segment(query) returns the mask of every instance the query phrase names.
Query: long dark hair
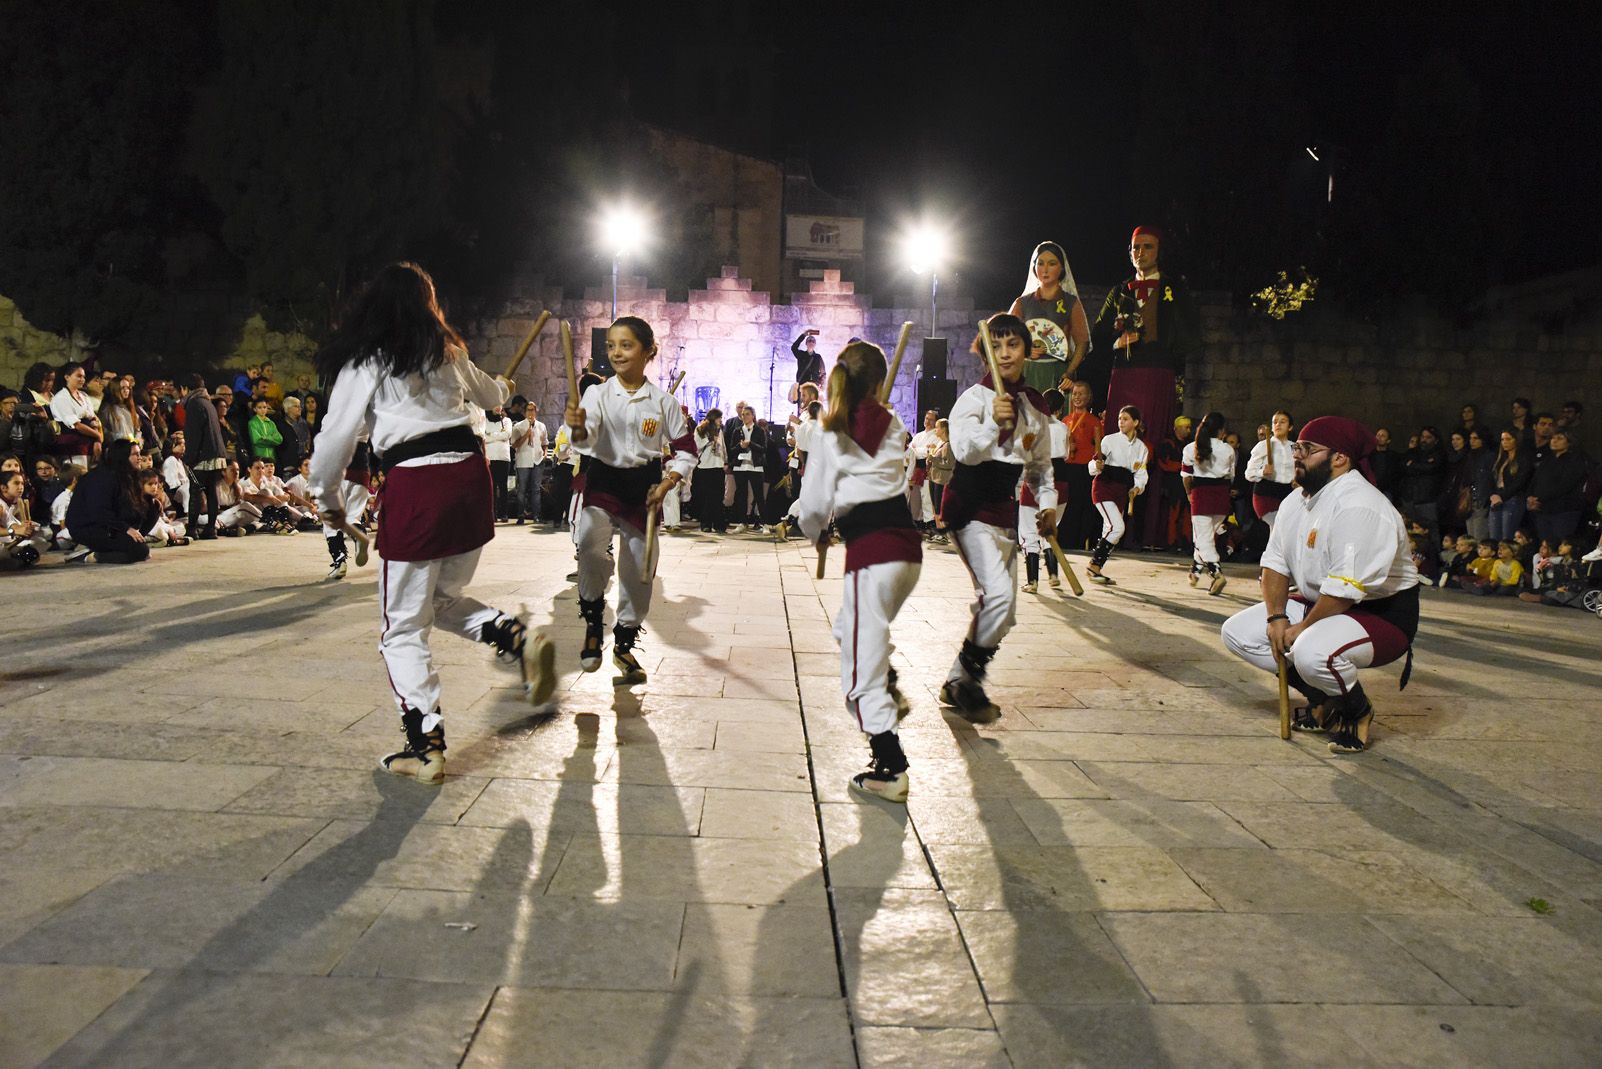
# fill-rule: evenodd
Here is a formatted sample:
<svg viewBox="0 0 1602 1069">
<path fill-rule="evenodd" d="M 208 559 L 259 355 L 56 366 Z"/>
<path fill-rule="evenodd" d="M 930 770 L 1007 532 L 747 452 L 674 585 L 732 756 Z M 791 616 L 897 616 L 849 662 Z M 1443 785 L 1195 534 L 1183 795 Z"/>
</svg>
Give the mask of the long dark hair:
<svg viewBox="0 0 1602 1069">
<path fill-rule="evenodd" d="M 105 448 L 102 465 L 113 473 L 118 488 L 129 504 L 137 510 L 143 510 L 144 506 L 141 484 L 141 473 L 135 469 L 131 459 L 135 444 L 131 439 L 117 439 Z"/>
<path fill-rule="evenodd" d="M 23 382 L 26 389 L 33 391 L 42 391 L 44 380 L 56 370 L 46 362 L 41 361 L 32 364 L 25 374 Z"/>
<path fill-rule="evenodd" d="M 1210 411 L 1203 418 L 1195 433 L 1196 457 L 1199 462 L 1206 462 L 1210 460 L 1213 440 L 1221 434 L 1225 424 L 1225 418 L 1221 412 Z"/>
<path fill-rule="evenodd" d="M 460 335 L 449 325 L 439 307 L 433 279 L 419 265 L 401 261 L 383 268 L 351 301 L 329 341 L 319 350 L 314 362 L 324 388 L 331 387 L 341 370 L 370 357 L 378 359 L 385 373 L 398 377 L 427 374 L 451 358 L 448 349 L 466 349 Z"/>
</svg>

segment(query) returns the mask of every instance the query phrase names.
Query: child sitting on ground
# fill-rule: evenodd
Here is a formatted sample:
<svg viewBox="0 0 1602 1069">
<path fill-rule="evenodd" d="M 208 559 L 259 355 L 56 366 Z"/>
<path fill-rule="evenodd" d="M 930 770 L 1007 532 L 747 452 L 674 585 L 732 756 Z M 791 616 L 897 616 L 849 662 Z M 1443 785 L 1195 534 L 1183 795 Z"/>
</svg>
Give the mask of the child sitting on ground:
<svg viewBox="0 0 1602 1069">
<path fill-rule="evenodd" d="M 1497 544 L 1497 559 L 1491 570 L 1491 587 L 1481 592 L 1499 595 L 1510 596 L 1516 595 L 1523 581 L 1525 570 L 1523 565 L 1517 558 L 1515 545 L 1507 540 Z"/>
<path fill-rule="evenodd" d="M 1491 593 L 1488 588 L 1493 583 L 1492 572 L 1496 564 L 1496 547 L 1494 543 L 1488 541 L 1477 544 L 1477 557 L 1468 563 L 1465 575 L 1454 585 L 1470 593 L 1483 594 Z"/>
<path fill-rule="evenodd" d="M 1444 588 L 1459 586 L 1462 578 L 1468 574 L 1468 566 L 1476 558 L 1477 542 L 1468 535 L 1460 535 L 1455 539 L 1450 559 L 1443 553 L 1443 565 L 1437 585 Z"/>
</svg>

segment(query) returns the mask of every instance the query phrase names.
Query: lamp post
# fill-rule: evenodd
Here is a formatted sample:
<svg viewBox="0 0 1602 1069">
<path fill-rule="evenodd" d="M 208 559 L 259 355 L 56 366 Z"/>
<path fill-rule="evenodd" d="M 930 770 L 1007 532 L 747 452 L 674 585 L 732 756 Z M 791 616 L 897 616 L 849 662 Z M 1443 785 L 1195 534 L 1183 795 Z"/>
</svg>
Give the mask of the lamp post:
<svg viewBox="0 0 1602 1069">
<path fill-rule="evenodd" d="M 644 239 L 646 232 L 646 222 L 639 211 L 625 204 L 618 204 L 607 209 L 601 217 L 600 226 L 602 245 L 612 254 L 611 275 L 611 318 L 615 321 L 617 317 L 619 273 L 621 257 L 631 249 L 637 249 Z"/>
<path fill-rule="evenodd" d="M 903 252 L 909 268 L 916 274 L 930 273 L 930 325 L 929 336 L 935 336 L 937 324 L 939 273 L 949 254 L 949 238 L 945 231 L 930 224 L 921 224 L 910 230 L 903 240 Z"/>
</svg>

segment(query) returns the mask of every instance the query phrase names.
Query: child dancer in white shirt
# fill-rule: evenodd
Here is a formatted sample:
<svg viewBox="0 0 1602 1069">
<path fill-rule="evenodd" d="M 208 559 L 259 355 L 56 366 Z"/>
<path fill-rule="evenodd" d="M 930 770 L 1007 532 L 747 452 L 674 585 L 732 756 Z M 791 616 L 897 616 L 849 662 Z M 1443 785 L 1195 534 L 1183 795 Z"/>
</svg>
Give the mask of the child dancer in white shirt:
<svg viewBox="0 0 1602 1069">
<path fill-rule="evenodd" d="M 664 498 L 688 477 L 698 459 L 695 444 L 677 400 L 646 379 L 646 367 L 658 352 L 653 330 L 643 319 L 625 315 L 614 322 L 607 333 L 607 355 L 616 375 L 583 391 L 581 402 L 570 401 L 564 416 L 576 451 L 585 456 L 583 505 L 577 520 L 579 604 L 587 631 L 579 662 L 586 673 L 600 667 L 603 650 L 605 596 L 613 569 L 610 547 L 614 535 L 621 542 L 616 564 L 619 586 L 612 660 L 621 673 L 613 683 L 626 686 L 644 682 L 647 676 L 633 651 L 650 605 L 652 576 L 646 572 L 644 533 L 648 511 L 660 508 Z M 664 446 L 671 450 L 671 458 L 663 464 Z"/>
<path fill-rule="evenodd" d="M 1196 430 L 1195 440 L 1187 444 L 1182 453 L 1181 473 L 1191 508 L 1193 532 L 1194 560 L 1189 579 L 1191 587 L 1197 586 L 1204 571 L 1209 575 L 1209 594 L 1216 596 L 1224 590 L 1227 581 L 1222 572 L 1216 542 L 1218 534 L 1224 531 L 1226 518 L 1231 511 L 1230 486 L 1233 479 L 1235 455 L 1233 448 L 1220 439 L 1226 420 L 1221 412 L 1208 412 Z"/>
<path fill-rule="evenodd" d="M 922 544 L 908 501 L 904 455 L 907 430 L 878 397 L 888 369 L 883 351 L 868 342 L 849 344 L 840 355 L 828 381 L 829 411 L 811 430 L 808 440 L 808 467 L 799 502 L 799 523 L 804 534 L 814 542 L 826 536 L 832 513 L 846 542 L 844 595 L 832 630 L 841 648 L 841 678 L 847 707 L 869 739 L 873 766 L 850 780 L 853 789 L 894 802 L 905 802 L 909 791 L 908 762 L 898 739 L 897 724 L 909 708 L 896 686 L 889 626 L 915 586 L 921 570 Z"/>
<path fill-rule="evenodd" d="M 950 450 L 957 464 L 944 496 L 943 517 L 976 590 L 970 629 L 939 697 L 974 723 L 990 723 L 1002 715 L 982 689 L 987 667 L 1015 622 L 1020 478 L 1027 482 L 1037 502 L 1037 530 L 1043 534 L 1055 531 L 1057 498 L 1051 463 L 1050 422 L 1042 396 L 1023 382 L 1024 365 L 1033 342 L 1023 320 L 1006 313 L 990 317 L 988 325 L 1003 383 L 993 384 L 989 374 L 959 397 L 949 418 Z"/>
<path fill-rule="evenodd" d="M 1086 466 L 1093 478 L 1091 499 L 1102 519 L 1102 536 L 1093 548 L 1087 571 L 1091 578 L 1107 585 L 1116 585 L 1113 579 L 1103 574 L 1103 568 L 1125 531 L 1124 515 L 1133 496 L 1143 492 L 1147 484 L 1149 454 L 1146 446 L 1138 437 L 1141 416 L 1136 406 L 1126 405 L 1120 409 L 1117 419 L 1118 432 L 1104 436 L 1095 455 Z"/>
<path fill-rule="evenodd" d="M 442 783 L 446 750 L 438 680 L 428 639 L 435 624 L 494 647 L 499 656 L 520 662 L 530 701 L 543 704 L 554 689 L 554 648 L 523 621 L 465 595 L 484 545 L 493 537 L 494 497 L 482 444 L 471 428 L 470 403 L 493 410 L 511 393 L 505 379 L 492 379 L 472 364 L 458 334 L 443 320 L 430 277 L 416 265 L 402 262 L 383 269 L 357 299 L 317 359 L 319 372 L 332 391 L 309 478 L 325 524 L 337 527 L 346 521 L 344 475 L 365 433 L 386 470 L 382 523 L 377 534 L 382 622 L 379 646 L 400 715 L 405 747 L 381 759 L 381 768 L 431 784 Z"/>
</svg>

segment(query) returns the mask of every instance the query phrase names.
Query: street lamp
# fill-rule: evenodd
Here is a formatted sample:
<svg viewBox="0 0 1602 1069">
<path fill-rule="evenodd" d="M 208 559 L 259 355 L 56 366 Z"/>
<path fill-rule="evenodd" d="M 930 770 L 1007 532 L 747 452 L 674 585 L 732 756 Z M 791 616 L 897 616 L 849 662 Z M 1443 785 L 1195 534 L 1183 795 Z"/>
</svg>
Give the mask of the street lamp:
<svg viewBox="0 0 1602 1069">
<path fill-rule="evenodd" d="M 618 204 L 607 209 L 601 216 L 600 227 L 602 246 L 612 253 L 612 319 L 616 321 L 620 259 L 626 252 L 637 249 L 644 241 L 647 228 L 645 217 L 638 210 L 625 204 Z"/>
<path fill-rule="evenodd" d="M 947 232 L 926 222 L 917 226 L 908 232 L 902 242 L 903 254 L 909 268 L 916 274 L 929 273 L 931 280 L 931 291 L 930 337 L 935 335 L 937 323 L 937 307 L 939 272 L 949 256 L 950 244 Z"/>
</svg>

